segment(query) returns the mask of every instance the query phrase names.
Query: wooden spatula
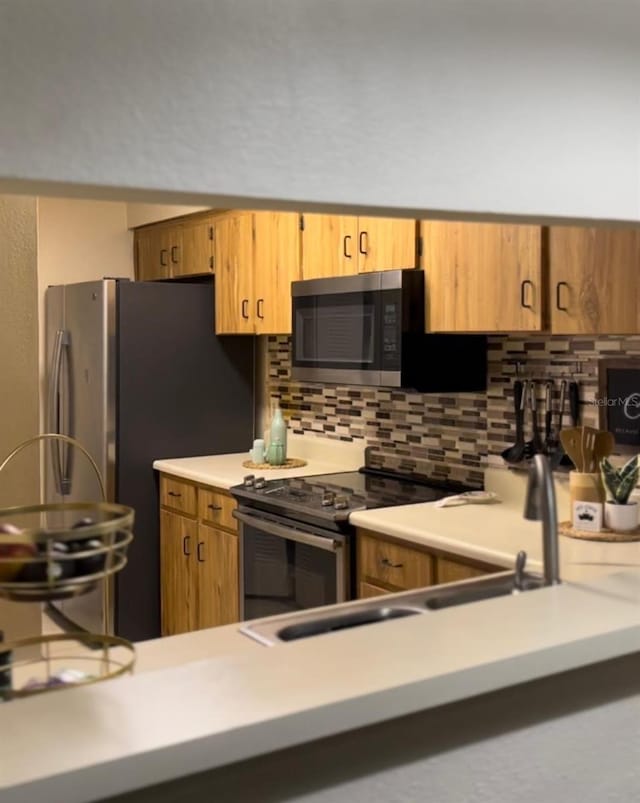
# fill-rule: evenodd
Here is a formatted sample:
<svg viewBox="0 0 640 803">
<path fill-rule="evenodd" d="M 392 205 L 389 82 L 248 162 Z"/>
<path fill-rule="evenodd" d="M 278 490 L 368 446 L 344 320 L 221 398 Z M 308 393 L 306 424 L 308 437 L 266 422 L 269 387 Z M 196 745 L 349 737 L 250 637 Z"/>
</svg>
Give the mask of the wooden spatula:
<svg viewBox="0 0 640 803">
<path fill-rule="evenodd" d="M 603 457 L 608 457 L 613 453 L 615 446 L 615 438 L 611 432 L 601 430 L 596 433 L 594 451 L 594 458 L 596 466 L 596 470 L 600 470 L 600 463 Z"/>
<path fill-rule="evenodd" d="M 582 429 L 577 427 L 560 430 L 560 440 L 563 448 L 570 458 L 579 472 L 583 471 L 582 450 L 581 443 L 582 433 Z"/>
</svg>

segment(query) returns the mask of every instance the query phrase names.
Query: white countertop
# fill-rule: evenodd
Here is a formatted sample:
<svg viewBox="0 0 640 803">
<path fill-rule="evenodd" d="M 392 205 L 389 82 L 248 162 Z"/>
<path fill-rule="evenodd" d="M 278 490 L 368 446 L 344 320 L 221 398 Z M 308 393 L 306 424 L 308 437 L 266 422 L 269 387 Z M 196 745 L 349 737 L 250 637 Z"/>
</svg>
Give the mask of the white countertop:
<svg viewBox="0 0 640 803">
<path fill-rule="evenodd" d="M 506 598 L 498 598 L 267 648 L 243 638 L 234 625 L 140 645 L 137 674 L 94 686 L 45 695 L 0 706 L 2 733 L 11 734 L 0 751 L 0 779 L 3 803 L 69 803 L 99 799 L 356 728 L 640 650 L 640 548 L 638 544 L 592 544 L 561 539 L 562 566 L 567 583 Z M 519 549 L 526 548 L 534 563 L 540 559 L 540 524 L 522 521 L 518 481 L 503 473 L 492 479 L 508 499 L 503 505 L 445 509 L 419 505 L 353 514 L 356 523 L 388 534 L 508 567 Z M 220 486 L 223 472 L 207 481 Z M 612 567 L 625 564 L 630 568 L 611 574 Z M 589 566 L 600 557 L 607 566 Z"/>
<path fill-rule="evenodd" d="M 310 436 L 303 436 L 288 432 L 287 445 L 288 456 L 307 460 L 305 467 L 288 469 L 271 469 L 263 471 L 243 467 L 242 463 L 249 459 L 249 453 L 244 453 L 156 460 L 153 464 L 153 468 L 167 474 L 220 488 L 227 489 L 242 482 L 243 478 L 248 474 L 264 475 L 268 479 L 279 479 L 300 476 L 307 476 L 355 470 L 364 465 L 364 441 L 347 442 Z"/>
<path fill-rule="evenodd" d="M 495 469 L 486 471 L 485 480 L 486 489 L 496 491 L 503 501 L 497 504 L 473 505 L 439 508 L 431 503 L 357 512 L 350 515 L 350 521 L 357 526 L 403 540 L 507 568 L 513 568 L 517 551 L 524 549 L 528 556 L 527 567 L 534 571 L 542 571 L 542 543 L 540 522 L 525 521 L 523 514 L 526 475 Z M 581 581 L 630 567 L 640 568 L 640 542 L 602 542 L 581 540 L 560 536 L 560 549 L 561 579 Z M 559 520 L 568 519 L 569 502 L 566 482 L 558 481 L 556 487 Z"/>
</svg>

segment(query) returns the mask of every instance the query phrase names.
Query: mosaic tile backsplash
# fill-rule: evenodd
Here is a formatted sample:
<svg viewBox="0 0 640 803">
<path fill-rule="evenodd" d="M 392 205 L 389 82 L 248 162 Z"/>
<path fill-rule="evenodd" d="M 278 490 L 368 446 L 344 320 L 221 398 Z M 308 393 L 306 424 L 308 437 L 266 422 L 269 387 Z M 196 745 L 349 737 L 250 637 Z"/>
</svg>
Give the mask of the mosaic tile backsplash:
<svg viewBox="0 0 640 803">
<path fill-rule="evenodd" d="M 362 438 L 371 446 L 374 464 L 482 487 L 486 466 L 505 467 L 499 453 L 514 441 L 513 381 L 517 373 L 521 378 L 538 380 L 537 395 L 541 406 L 544 396 L 544 381 L 553 378 L 555 406 L 559 404 L 560 380 L 573 378 L 580 383 L 581 423 L 598 426 L 598 413 L 594 403 L 597 390 L 597 361 L 604 357 L 640 357 L 640 336 L 602 336 L 502 335 L 489 337 L 488 387 L 485 393 L 425 394 L 402 390 L 294 382 L 290 376 L 290 337 L 269 335 L 267 349 L 269 400 L 280 404 L 291 428 L 296 432 L 346 440 Z M 525 437 L 530 438 L 530 420 L 528 416 L 525 423 Z M 564 425 L 570 425 L 568 401 Z M 538 414 L 542 426 L 542 412 Z"/>
</svg>

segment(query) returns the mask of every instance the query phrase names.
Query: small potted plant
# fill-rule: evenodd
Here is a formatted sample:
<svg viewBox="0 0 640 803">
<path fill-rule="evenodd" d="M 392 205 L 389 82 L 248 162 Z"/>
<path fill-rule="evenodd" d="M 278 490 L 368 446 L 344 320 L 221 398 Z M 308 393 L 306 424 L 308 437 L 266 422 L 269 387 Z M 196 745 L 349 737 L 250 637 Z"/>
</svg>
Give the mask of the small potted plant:
<svg viewBox="0 0 640 803">
<path fill-rule="evenodd" d="M 603 482 L 611 499 L 605 503 L 605 526 L 614 531 L 624 532 L 636 529 L 638 525 L 638 506 L 636 502 L 629 502 L 629 498 L 637 483 L 639 474 L 638 456 L 634 456 L 622 468 L 614 468 L 608 458 L 603 458 L 600 464 Z"/>
</svg>

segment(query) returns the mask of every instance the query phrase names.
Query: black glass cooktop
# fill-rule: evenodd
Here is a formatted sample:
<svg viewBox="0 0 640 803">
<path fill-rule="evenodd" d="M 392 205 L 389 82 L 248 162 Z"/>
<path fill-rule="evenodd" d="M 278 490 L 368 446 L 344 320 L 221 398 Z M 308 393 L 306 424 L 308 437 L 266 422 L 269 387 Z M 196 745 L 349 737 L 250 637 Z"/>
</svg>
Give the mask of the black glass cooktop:
<svg viewBox="0 0 640 803">
<path fill-rule="evenodd" d="M 301 513 L 323 521 L 334 521 L 347 520 L 350 513 L 358 510 L 436 501 L 442 497 L 468 489 L 458 484 L 446 483 L 437 481 L 419 482 L 399 475 L 395 476 L 368 470 L 295 478 L 268 480 L 259 476 L 247 478 L 244 484 L 231 488 L 231 493 L 249 507 L 277 512 L 292 518 L 300 518 Z"/>
</svg>

